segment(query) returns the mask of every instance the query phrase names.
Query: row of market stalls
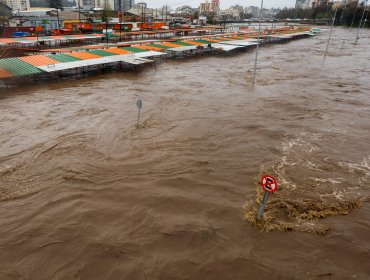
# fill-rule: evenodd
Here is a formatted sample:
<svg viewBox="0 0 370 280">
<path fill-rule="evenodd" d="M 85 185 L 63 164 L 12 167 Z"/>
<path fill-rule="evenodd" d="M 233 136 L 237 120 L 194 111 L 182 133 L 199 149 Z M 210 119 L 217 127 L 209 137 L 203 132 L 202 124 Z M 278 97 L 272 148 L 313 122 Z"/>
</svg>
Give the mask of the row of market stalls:
<svg viewBox="0 0 370 280">
<path fill-rule="evenodd" d="M 0 38 L 0 47 L 20 47 L 18 48 L 37 47 L 45 48 L 70 45 L 76 45 L 98 43 L 103 40 L 107 40 L 112 42 L 125 41 L 144 39 L 162 39 L 177 36 L 205 35 L 220 34 L 223 29 L 215 28 L 204 28 L 198 29 L 183 29 L 167 30 L 124 32 L 126 31 L 118 32 L 113 32 L 105 34 L 100 33 L 90 34 L 56 35 L 58 36 L 34 36 L 15 38 L 10 37 L 6 38 Z"/>
<path fill-rule="evenodd" d="M 87 72 L 105 69 L 106 67 L 121 68 L 129 67 L 153 63 L 157 57 L 180 57 L 205 53 L 223 52 L 227 52 L 238 49 L 251 49 L 257 46 L 256 38 L 245 34 L 229 34 L 222 36 L 200 36 L 179 40 L 155 41 L 147 42 L 145 41 L 133 42 L 129 44 L 121 43 L 114 45 L 106 44 L 87 46 L 75 48 L 64 48 L 60 49 L 44 50 L 42 54 L 38 54 L 13 58 L 0 59 L 0 79 L 7 80 L 22 78 L 56 77 L 67 74 L 71 76 Z M 263 35 L 261 43 L 268 43 L 279 42 L 313 35 L 308 31 L 296 30 L 297 31 L 271 36 Z"/>
</svg>

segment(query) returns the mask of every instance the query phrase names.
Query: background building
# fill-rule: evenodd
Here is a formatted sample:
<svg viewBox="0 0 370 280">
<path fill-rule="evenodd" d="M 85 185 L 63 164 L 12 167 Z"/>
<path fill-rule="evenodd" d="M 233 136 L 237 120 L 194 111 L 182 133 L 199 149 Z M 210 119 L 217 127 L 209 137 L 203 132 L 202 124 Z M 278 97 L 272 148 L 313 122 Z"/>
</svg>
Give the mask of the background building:
<svg viewBox="0 0 370 280">
<path fill-rule="evenodd" d="M 114 10 L 119 11 L 127 11 L 134 7 L 134 0 L 115 0 L 114 3 Z"/>
<path fill-rule="evenodd" d="M 12 8 L 13 11 L 20 11 L 29 10 L 30 8 L 30 1 L 28 0 L 0 0 L 2 2 L 11 8 Z"/>
<path fill-rule="evenodd" d="M 219 12 L 220 8 L 220 1 L 218 0 L 213 0 L 210 2 L 207 0 L 206 1 L 205 3 L 200 3 L 200 8 L 199 10 L 200 14 L 214 13 L 217 14 Z"/>
<path fill-rule="evenodd" d="M 260 11 L 259 7 L 253 6 L 248 6 L 250 7 L 245 7 L 244 11 L 245 11 L 246 14 L 252 14 L 254 18 L 255 17 L 258 17 L 259 15 L 259 9 Z"/>
</svg>

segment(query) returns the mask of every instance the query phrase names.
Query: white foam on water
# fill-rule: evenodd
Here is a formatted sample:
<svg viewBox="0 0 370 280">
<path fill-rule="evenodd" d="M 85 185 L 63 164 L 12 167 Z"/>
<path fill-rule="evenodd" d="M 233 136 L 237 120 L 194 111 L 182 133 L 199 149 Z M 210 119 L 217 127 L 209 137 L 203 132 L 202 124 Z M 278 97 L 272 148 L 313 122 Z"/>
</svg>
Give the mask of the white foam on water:
<svg viewBox="0 0 370 280">
<path fill-rule="evenodd" d="M 339 162 L 338 165 L 344 168 L 349 172 L 352 173 L 358 173 L 363 175 L 359 177 L 358 182 L 361 183 L 367 182 L 370 176 L 370 156 L 366 156 L 360 163 L 346 162 Z"/>
</svg>

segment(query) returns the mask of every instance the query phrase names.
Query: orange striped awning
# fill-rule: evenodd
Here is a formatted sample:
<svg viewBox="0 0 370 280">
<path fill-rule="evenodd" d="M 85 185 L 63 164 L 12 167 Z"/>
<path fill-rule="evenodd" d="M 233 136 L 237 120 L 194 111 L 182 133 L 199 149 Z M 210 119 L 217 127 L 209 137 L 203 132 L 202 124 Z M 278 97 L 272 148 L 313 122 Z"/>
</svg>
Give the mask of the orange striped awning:
<svg viewBox="0 0 370 280">
<path fill-rule="evenodd" d="M 102 57 L 94 54 L 93 54 L 85 52 L 73 52 L 75 53 L 71 53 L 67 55 L 78 58 L 84 60 L 91 59 L 100 58 Z"/>
<path fill-rule="evenodd" d="M 197 42 L 189 40 L 188 41 L 184 41 L 182 42 L 194 45 L 204 45 L 204 43 Z M 209 41 L 208 38 L 207 41 Z"/>
<path fill-rule="evenodd" d="M 52 59 L 46 56 L 42 55 L 32 55 L 34 56 L 19 57 L 19 59 L 25 62 L 34 66 L 43 66 L 53 64 L 58 64 L 59 62 Z"/>
<path fill-rule="evenodd" d="M 109 49 L 104 49 L 104 51 L 120 55 L 123 54 L 127 54 L 131 53 L 129 51 L 118 48 L 107 48 Z"/>
<path fill-rule="evenodd" d="M 139 45 L 133 45 L 132 47 L 145 50 L 156 51 L 165 51 L 162 48 L 154 47 L 155 46 Z"/>
<path fill-rule="evenodd" d="M 5 78 L 13 76 L 12 75 L 3 69 L 0 68 L 0 78 Z"/>
<path fill-rule="evenodd" d="M 17 43 L 13 40 L 5 38 L 1 38 L 0 41 L 2 43 L 7 43 L 5 44 L 13 43 Z"/>
<path fill-rule="evenodd" d="M 174 48 L 178 47 L 182 47 L 182 45 L 180 45 L 172 43 L 166 42 L 161 43 L 159 44 L 161 45 Z"/>
<path fill-rule="evenodd" d="M 204 40 L 216 43 L 221 41 L 223 40 L 208 39 L 210 38 L 204 38 Z"/>
<path fill-rule="evenodd" d="M 236 40 L 232 38 L 221 37 L 217 37 L 218 40 L 225 40 L 223 41 Z"/>
</svg>

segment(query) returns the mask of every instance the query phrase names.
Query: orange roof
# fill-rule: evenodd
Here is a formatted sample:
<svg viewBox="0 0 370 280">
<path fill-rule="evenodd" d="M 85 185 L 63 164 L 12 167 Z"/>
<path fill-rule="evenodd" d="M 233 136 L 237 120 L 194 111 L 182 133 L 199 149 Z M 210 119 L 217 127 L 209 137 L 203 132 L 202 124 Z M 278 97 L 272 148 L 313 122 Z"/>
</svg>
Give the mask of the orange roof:
<svg viewBox="0 0 370 280">
<path fill-rule="evenodd" d="M 190 41 L 186 40 L 188 41 L 184 41 L 182 42 L 194 45 L 204 45 L 204 43 L 197 42 L 189 40 Z"/>
<path fill-rule="evenodd" d="M 24 37 L 24 39 L 33 41 L 37 40 L 37 37 Z"/>
<path fill-rule="evenodd" d="M 86 49 L 102 49 L 106 47 L 102 45 L 90 45 L 92 46 L 86 45 L 88 46 L 82 46 L 77 48 L 83 49 L 81 48 Z"/>
<path fill-rule="evenodd" d="M 222 40 L 228 41 L 229 40 L 236 40 L 232 38 L 218 37 L 217 38 L 217 39 Z"/>
<path fill-rule="evenodd" d="M 130 53 L 129 51 L 118 48 L 107 48 L 109 49 L 104 49 L 104 51 L 120 55 L 122 54 L 126 54 Z"/>
<path fill-rule="evenodd" d="M 211 39 L 207 38 L 202 39 L 204 40 L 217 43 L 218 42 L 222 41 L 220 40 Z"/>
<path fill-rule="evenodd" d="M 71 49 L 47 49 L 43 50 L 38 50 L 41 52 L 62 52 L 60 53 L 65 52 L 71 52 Z"/>
<path fill-rule="evenodd" d="M 73 52 L 75 53 L 71 53 L 67 55 L 78 58 L 84 60 L 91 59 L 100 58 L 102 57 L 94 54 L 93 54 L 85 52 Z"/>
<path fill-rule="evenodd" d="M 5 70 L 0 68 L 0 78 L 12 77 L 11 76 L 11 74 L 10 74 L 6 71 Z"/>
<path fill-rule="evenodd" d="M 148 50 L 153 51 L 165 51 L 161 48 L 151 46 L 141 45 L 135 45 L 133 46 L 132 47 L 140 49 Z"/>
<path fill-rule="evenodd" d="M 164 46 L 176 48 L 177 47 L 182 47 L 182 45 L 172 43 L 166 42 L 161 42 L 163 43 L 159 43 Z"/>
<path fill-rule="evenodd" d="M 0 42 L 5 43 L 17 43 L 15 41 L 10 39 L 2 38 L 1 40 L 0 38 Z"/>
<path fill-rule="evenodd" d="M 41 66 L 53 64 L 58 64 L 59 62 L 52 59 L 46 56 L 42 55 L 32 55 L 34 56 L 19 57 L 19 59 L 25 62 L 34 66 Z"/>
</svg>

